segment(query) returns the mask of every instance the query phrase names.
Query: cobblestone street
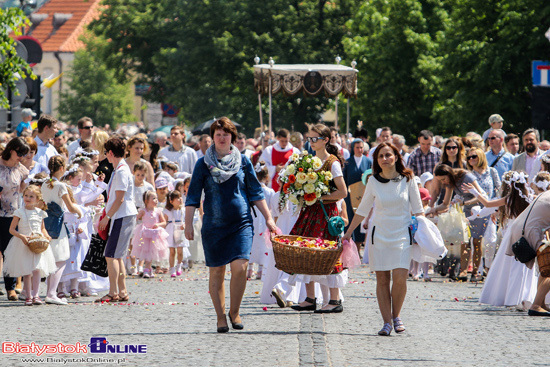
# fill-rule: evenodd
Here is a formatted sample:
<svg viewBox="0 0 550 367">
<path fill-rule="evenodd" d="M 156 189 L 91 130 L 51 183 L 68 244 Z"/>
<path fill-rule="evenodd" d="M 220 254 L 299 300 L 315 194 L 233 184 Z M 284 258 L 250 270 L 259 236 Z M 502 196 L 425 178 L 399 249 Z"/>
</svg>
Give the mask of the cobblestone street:
<svg viewBox="0 0 550 367">
<path fill-rule="evenodd" d="M 344 313 L 324 316 L 259 304 L 262 282 L 255 280 L 249 281 L 241 313 L 246 328 L 242 331 L 231 330 L 228 334 L 216 334 L 216 323 L 208 292 L 207 269 L 203 266 L 197 266 L 176 281 L 164 275 L 154 279 L 128 279 L 132 304 L 93 304 L 91 298 L 82 298 L 76 302 L 72 299 L 69 306 L 41 306 L 25 307 L 22 302 L 8 302 L 3 295 L 0 305 L 4 324 L 2 341 L 43 344 L 89 344 L 92 337 L 105 337 L 110 345 L 146 345 L 146 354 L 62 354 L 35 356 L 2 353 L 0 361 L 1 366 L 27 366 L 32 364 L 21 360 L 26 357 L 47 358 L 102 358 L 104 363 L 67 363 L 67 365 L 108 365 L 108 358 L 126 358 L 122 365 L 141 366 L 179 365 L 184 366 L 375 366 L 471 366 L 550 365 L 550 358 L 543 347 L 550 339 L 550 319 L 528 317 L 526 313 L 507 308 L 490 307 L 477 303 L 482 285 L 450 283 L 438 276 L 430 283 L 408 281 L 408 296 L 401 316 L 408 330 L 400 336 L 392 333 L 390 337 L 380 337 L 376 335 L 382 324 L 376 301 L 374 275 L 364 266 L 350 272 L 350 282 L 344 290 Z"/>
</svg>

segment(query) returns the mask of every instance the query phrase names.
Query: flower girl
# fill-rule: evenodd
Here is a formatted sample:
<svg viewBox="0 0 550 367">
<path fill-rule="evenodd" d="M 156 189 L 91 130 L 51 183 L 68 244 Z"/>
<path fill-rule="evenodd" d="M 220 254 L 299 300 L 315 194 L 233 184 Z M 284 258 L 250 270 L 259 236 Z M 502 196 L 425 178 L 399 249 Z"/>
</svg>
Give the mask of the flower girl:
<svg viewBox="0 0 550 367">
<path fill-rule="evenodd" d="M 134 236 L 132 241 L 133 247 L 131 255 L 136 257 L 141 260 L 144 260 L 144 267 L 143 278 L 155 277 L 152 271 L 152 261 L 159 262 L 168 258 L 168 244 L 167 242 L 168 234 L 164 228 L 166 226 L 166 222 L 162 213 L 163 209 L 157 207 L 158 201 L 156 193 L 152 191 L 148 191 L 144 193 L 143 200 L 146 207 L 138 212 L 137 219 L 143 221 L 136 228 Z"/>
<path fill-rule="evenodd" d="M 42 305 L 43 303 L 38 294 L 41 277 L 44 277 L 55 272 L 57 268 L 52 250 L 50 246 L 43 252 L 39 254 L 32 253 L 28 247 L 29 236 L 33 233 L 42 233 L 47 239 L 51 239 L 45 228 L 43 220 L 47 215 L 44 211 L 39 208 L 42 197 L 40 190 L 37 186 L 31 185 L 26 188 L 23 193 L 23 197 L 24 207 L 16 210 L 9 231 L 13 236 L 9 243 L 5 253 L 4 271 L 11 276 L 16 277 L 23 276 L 24 284 L 27 294 L 26 293 L 25 305 L 29 306 L 36 305 Z"/>
<path fill-rule="evenodd" d="M 181 276 L 182 272 L 182 268 L 188 268 L 187 260 L 191 255 L 189 248 L 189 241 L 185 238 L 184 233 L 185 212 L 182 208 L 183 203 L 181 193 L 175 189 L 168 194 L 167 199 L 166 206 L 164 210 L 164 217 L 167 224 L 166 229 L 168 236 L 169 257 L 170 273 L 171 277 Z M 177 253 L 177 269 L 175 265 L 176 255 Z"/>
</svg>

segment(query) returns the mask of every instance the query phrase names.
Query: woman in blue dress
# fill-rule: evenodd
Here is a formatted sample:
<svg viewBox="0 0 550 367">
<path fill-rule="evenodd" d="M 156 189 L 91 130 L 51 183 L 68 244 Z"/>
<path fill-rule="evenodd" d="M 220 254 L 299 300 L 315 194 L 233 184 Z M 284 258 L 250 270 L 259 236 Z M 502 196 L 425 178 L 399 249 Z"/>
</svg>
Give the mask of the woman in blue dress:
<svg viewBox="0 0 550 367">
<path fill-rule="evenodd" d="M 361 181 L 363 172 L 364 172 L 372 167 L 372 160 L 363 155 L 364 143 L 362 139 L 357 138 L 351 142 L 351 149 L 352 155 L 348 158 L 344 167 L 343 174 L 345 183 L 348 188 L 353 184 Z M 365 238 L 365 234 L 361 233 L 361 229 L 359 225 L 353 232 L 352 238 L 358 246 L 358 251 Z M 349 218 L 353 218 L 354 212 L 351 202 L 350 194 L 349 192 L 345 199 L 348 217 Z"/>
<path fill-rule="evenodd" d="M 209 285 L 210 294 L 217 316 L 217 332 L 225 332 L 229 331 L 225 311 L 225 293 L 224 278 L 227 264 L 230 264 L 231 273 L 229 318 L 234 329 L 243 329 L 239 311 L 247 280 L 246 276 L 253 238 L 253 224 L 250 205 L 254 204 L 265 218 L 267 227 L 274 232 L 276 227 L 265 200 L 261 186 L 256 177 L 251 163 L 232 143 L 236 140 L 237 130 L 233 123 L 225 116 L 212 123 L 210 134 L 214 143 L 196 163 L 191 180 L 186 201 L 185 224 L 185 235 L 188 240 L 193 240 L 193 219 L 195 210 L 200 206 L 203 192 L 204 196 L 203 208 L 204 212 L 202 229 L 201 231 L 206 263 L 210 270 Z"/>
</svg>

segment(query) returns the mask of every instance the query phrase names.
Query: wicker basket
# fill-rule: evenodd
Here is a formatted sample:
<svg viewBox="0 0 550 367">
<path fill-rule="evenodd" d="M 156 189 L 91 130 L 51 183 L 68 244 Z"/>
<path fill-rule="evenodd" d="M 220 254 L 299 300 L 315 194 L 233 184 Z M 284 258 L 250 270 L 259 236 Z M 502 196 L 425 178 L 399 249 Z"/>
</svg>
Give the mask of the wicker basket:
<svg viewBox="0 0 550 367">
<path fill-rule="evenodd" d="M 544 245 L 538 248 L 540 249 L 537 252 L 537 258 L 540 274 L 541 276 L 546 277 L 550 277 L 550 245 L 544 246 Z"/>
<path fill-rule="evenodd" d="M 47 250 L 47 249 L 49 245 L 49 241 L 42 234 L 36 233 L 34 233 L 29 236 L 28 243 L 29 250 L 36 254 L 39 254 Z"/>
<path fill-rule="evenodd" d="M 322 249 L 299 247 L 279 242 L 278 239 L 287 239 L 292 241 L 300 237 L 304 239 L 316 239 L 314 238 L 299 236 L 274 236 L 272 240 L 276 268 L 290 274 L 325 275 L 331 274 L 343 250 L 341 245 L 335 249 Z"/>
</svg>

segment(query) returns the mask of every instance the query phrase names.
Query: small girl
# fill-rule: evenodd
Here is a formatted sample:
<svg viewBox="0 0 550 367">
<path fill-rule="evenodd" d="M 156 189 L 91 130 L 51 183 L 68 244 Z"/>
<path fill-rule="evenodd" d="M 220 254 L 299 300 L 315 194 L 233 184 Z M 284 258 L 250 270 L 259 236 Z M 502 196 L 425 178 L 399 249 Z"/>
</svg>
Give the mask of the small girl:
<svg viewBox="0 0 550 367">
<path fill-rule="evenodd" d="M 152 270 L 152 261 L 160 262 L 168 257 L 168 244 L 167 242 L 168 234 L 164 228 L 166 226 L 166 222 L 162 213 L 162 209 L 157 207 L 158 201 L 156 194 L 152 191 L 146 191 L 143 196 L 145 207 L 138 212 L 137 219 L 143 221 L 136 228 L 134 236 L 132 241 L 133 247 L 131 255 L 136 257 L 141 260 L 144 260 L 144 267 L 143 278 L 150 278 L 155 276 Z"/>
<path fill-rule="evenodd" d="M 159 176 L 155 181 L 156 195 L 157 193 L 158 199 L 158 206 L 162 208 L 166 207 L 166 198 L 169 191 L 169 182 L 167 178 L 159 175 Z"/>
<path fill-rule="evenodd" d="M 56 261 L 57 271 L 49 275 L 47 282 L 47 295 L 44 302 L 66 306 L 67 302 L 64 298 L 60 298 L 55 294 L 66 264 L 64 263 L 70 258 L 70 249 L 67 229 L 62 222 L 63 214 L 68 211 L 72 213 L 77 214 L 78 218 L 83 217 L 81 211 L 70 199 L 67 186 L 59 180 L 64 176 L 66 169 L 66 164 L 63 156 L 52 156 L 47 164 L 50 171 L 50 177 L 48 181 L 42 185 L 41 189 L 43 200 L 48 207 L 48 220 L 45 224 L 48 232 L 51 237 L 50 246 Z"/>
<path fill-rule="evenodd" d="M 9 231 L 13 236 L 8 245 L 5 254 L 4 272 L 13 277 L 18 277 L 23 276 L 24 286 L 26 292 L 25 305 L 29 306 L 36 305 L 42 305 L 43 303 L 38 294 L 41 278 L 55 272 L 57 268 L 52 250 L 50 245 L 44 252 L 38 254 L 32 253 L 28 247 L 28 236 L 34 233 L 42 233 L 47 239 L 51 239 L 45 228 L 43 220 L 47 216 L 46 212 L 39 208 L 42 198 L 40 190 L 36 185 L 30 185 L 23 192 L 23 198 L 24 206 L 16 210 L 13 217 Z"/>
<path fill-rule="evenodd" d="M 263 267 L 267 265 L 268 257 L 268 249 L 265 242 L 264 233 L 267 230 L 265 218 L 261 215 L 257 215 L 253 220 L 254 235 L 253 239 L 251 255 L 250 254 L 248 273 L 247 277 L 251 280 L 254 269 L 254 264 L 257 264 L 258 268 L 256 275 L 256 279 L 261 279 L 262 275 Z M 270 180 L 269 176 L 269 172 L 264 161 L 259 161 L 254 168 L 259 182 L 260 182 L 269 210 L 273 213 L 278 213 L 278 194 L 272 189 L 267 186 Z"/>
<path fill-rule="evenodd" d="M 536 176 L 534 180 L 535 181 L 531 183 L 531 186 L 537 195 L 541 194 L 542 192 L 547 191 L 550 185 L 550 173 L 545 171 L 540 171 Z"/>
<path fill-rule="evenodd" d="M 180 191 L 173 190 L 168 194 L 166 206 L 163 212 L 165 221 L 167 222 L 166 230 L 169 235 L 168 240 L 168 245 L 170 253 L 169 258 L 170 273 L 171 277 L 181 276 L 182 272 L 182 268 L 188 269 L 188 258 L 192 255 L 189 251 L 189 241 L 185 238 L 184 234 L 185 212 L 182 208 L 183 203 Z M 175 266 L 176 252 L 177 254 L 177 270 Z"/>
<path fill-rule="evenodd" d="M 193 219 L 194 235 L 194 239 L 191 241 L 189 241 L 189 248 L 191 256 L 188 260 L 188 264 L 189 268 L 192 268 L 194 262 L 203 262 L 205 261 L 203 248 L 202 243 L 202 234 L 201 234 L 203 210 L 202 202 L 198 209 L 195 213 Z M 191 175 L 189 175 L 182 180 L 184 181 L 177 181 L 175 189 L 181 192 L 183 205 L 185 205 L 186 198 L 191 180 Z"/>
</svg>

